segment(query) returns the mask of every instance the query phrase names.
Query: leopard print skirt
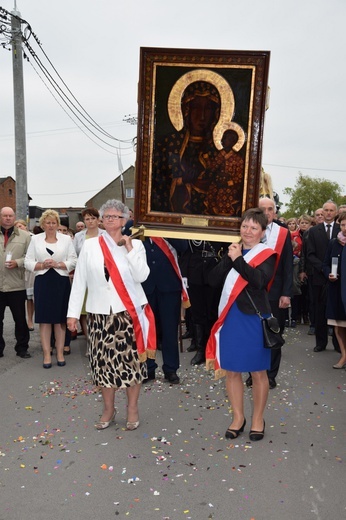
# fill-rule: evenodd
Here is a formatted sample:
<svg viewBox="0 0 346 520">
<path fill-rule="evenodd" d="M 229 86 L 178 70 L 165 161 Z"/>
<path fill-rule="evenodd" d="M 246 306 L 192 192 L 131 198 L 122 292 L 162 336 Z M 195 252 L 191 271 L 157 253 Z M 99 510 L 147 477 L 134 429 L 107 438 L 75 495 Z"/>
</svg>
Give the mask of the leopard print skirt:
<svg viewBox="0 0 346 520">
<path fill-rule="evenodd" d="M 93 384 L 100 387 L 111 388 L 126 388 L 142 382 L 147 376 L 147 367 L 145 362 L 141 363 L 139 359 L 136 344 L 134 337 L 133 323 L 131 318 L 127 311 L 114 314 L 106 315 L 94 314 L 88 313 L 88 327 L 89 355 Z"/>
</svg>

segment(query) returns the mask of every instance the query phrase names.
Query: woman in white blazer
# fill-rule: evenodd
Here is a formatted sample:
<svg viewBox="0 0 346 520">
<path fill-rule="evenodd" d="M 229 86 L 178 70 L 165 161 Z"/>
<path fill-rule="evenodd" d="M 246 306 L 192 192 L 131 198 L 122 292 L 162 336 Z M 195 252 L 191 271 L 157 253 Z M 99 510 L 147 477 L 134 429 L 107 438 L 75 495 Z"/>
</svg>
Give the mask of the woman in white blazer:
<svg viewBox="0 0 346 520">
<path fill-rule="evenodd" d="M 121 202 L 113 199 L 106 202 L 99 210 L 106 232 L 99 237 L 86 240 L 79 255 L 69 302 L 67 325 L 70 331 L 75 331 L 82 307 L 85 293 L 87 289 L 86 309 L 87 313 L 89 353 L 93 383 L 101 388 L 104 406 L 102 415 L 95 428 L 102 430 L 108 427 L 115 417 L 114 401 L 116 388 L 126 388 L 128 405 L 127 414 L 127 430 L 135 430 L 139 424 L 138 399 L 142 381 L 147 377 L 145 358 L 154 356 L 153 350 L 147 348 L 150 342 L 146 327 L 149 323 L 147 319 L 147 300 L 141 284 L 148 277 L 149 271 L 144 247 L 140 240 L 132 240 L 127 236 L 122 235 L 121 230 L 128 217 L 128 208 Z M 121 240 L 123 245 L 117 245 Z"/>
<path fill-rule="evenodd" d="M 45 233 L 32 236 L 25 260 L 25 268 L 29 271 L 35 272 L 34 292 L 35 314 L 35 322 L 39 323 L 41 340 L 43 352 L 43 367 L 48 369 L 52 367 L 51 354 L 51 334 L 53 325 L 58 366 L 65 366 L 64 351 L 64 346 L 66 327 L 67 308 L 70 291 L 70 284 L 69 273 L 75 268 L 77 257 L 70 236 L 58 232 L 60 221 L 58 213 L 54 210 L 48 209 L 42 214 L 39 223 Z"/>
</svg>

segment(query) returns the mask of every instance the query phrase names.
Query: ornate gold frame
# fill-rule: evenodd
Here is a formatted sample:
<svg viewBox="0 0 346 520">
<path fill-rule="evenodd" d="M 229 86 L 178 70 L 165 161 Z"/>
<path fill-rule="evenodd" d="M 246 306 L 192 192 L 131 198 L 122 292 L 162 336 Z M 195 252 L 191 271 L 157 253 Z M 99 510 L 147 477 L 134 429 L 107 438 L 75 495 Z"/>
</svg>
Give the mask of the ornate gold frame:
<svg viewBox="0 0 346 520">
<path fill-rule="evenodd" d="M 239 236 L 240 215 L 245 209 L 258 205 L 263 134 L 270 55 L 270 51 L 241 51 L 140 48 L 140 68 L 136 171 L 135 227 L 144 226 L 144 235 L 219 240 L 221 235 L 227 235 L 231 240 Z M 238 135 L 238 141 L 233 148 L 234 152 L 242 156 L 244 167 L 242 190 L 237 207 L 237 214 L 230 215 L 211 213 L 200 204 L 208 197 L 208 183 L 200 195 L 201 202 L 196 211 L 189 200 L 182 212 L 168 205 L 166 194 L 172 190 L 171 185 L 165 188 L 165 174 L 173 185 L 168 167 L 159 185 L 155 159 L 163 148 L 158 148 L 159 141 L 170 135 L 170 146 L 178 134 L 184 131 L 182 101 L 185 90 L 196 82 L 203 82 L 213 87 L 218 94 L 218 120 L 212 129 L 213 151 L 205 154 L 210 179 L 213 174 L 211 152 L 215 158 L 222 148 L 221 139 L 225 130 L 234 130 Z M 196 187 L 195 196 L 200 196 Z M 155 167 L 156 176 L 152 176 Z M 204 172 L 197 179 L 203 178 Z"/>
</svg>

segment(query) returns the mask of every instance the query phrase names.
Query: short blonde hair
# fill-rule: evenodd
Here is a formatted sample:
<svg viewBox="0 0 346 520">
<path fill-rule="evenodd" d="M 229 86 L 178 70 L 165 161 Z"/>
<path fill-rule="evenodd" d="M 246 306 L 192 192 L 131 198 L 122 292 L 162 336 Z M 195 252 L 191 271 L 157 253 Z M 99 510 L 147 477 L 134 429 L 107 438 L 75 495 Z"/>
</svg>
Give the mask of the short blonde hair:
<svg viewBox="0 0 346 520">
<path fill-rule="evenodd" d="M 55 210 L 51 209 L 47 209 L 47 210 L 43 212 L 39 220 L 39 225 L 42 229 L 46 219 L 51 218 L 56 220 L 59 227 L 60 223 L 60 220 L 59 215 Z"/>
<path fill-rule="evenodd" d="M 17 226 L 17 224 L 21 224 L 27 228 L 27 223 L 26 221 L 22 219 L 19 219 L 14 222 L 14 226 Z"/>
</svg>

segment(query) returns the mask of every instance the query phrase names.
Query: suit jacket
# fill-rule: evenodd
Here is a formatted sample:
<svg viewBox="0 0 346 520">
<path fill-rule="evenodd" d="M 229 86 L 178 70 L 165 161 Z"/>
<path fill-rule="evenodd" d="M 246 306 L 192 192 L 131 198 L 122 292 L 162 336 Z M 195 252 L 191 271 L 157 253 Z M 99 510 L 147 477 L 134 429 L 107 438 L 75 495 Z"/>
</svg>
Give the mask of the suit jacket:
<svg viewBox="0 0 346 520">
<path fill-rule="evenodd" d="M 278 301 L 282 295 L 283 296 L 291 297 L 293 289 L 293 252 L 290 233 L 287 229 L 287 233 L 286 237 L 277 268 L 269 293 L 269 301 Z M 273 247 L 269 241 L 267 245 Z M 277 225 L 274 222 L 273 225 Z"/>
<path fill-rule="evenodd" d="M 309 229 L 309 232 L 307 240 L 307 255 L 308 261 L 312 267 L 312 285 L 325 285 L 327 281 L 323 273 L 323 264 L 329 241 L 326 232 L 324 222 Z M 331 238 L 335 238 L 340 230 L 339 224 L 334 223 Z"/>
<path fill-rule="evenodd" d="M 150 269 L 150 273 L 147 279 L 142 284 L 144 290 L 147 295 L 152 294 L 156 288 L 162 292 L 168 292 L 177 291 L 181 292 L 182 288 L 181 280 L 178 277 L 171 263 L 159 246 L 158 246 L 147 237 L 144 242 L 147 257 L 147 261 Z M 166 241 L 179 253 L 182 253 L 187 250 L 188 244 L 188 240 L 178 239 L 170 239 Z"/>
</svg>

